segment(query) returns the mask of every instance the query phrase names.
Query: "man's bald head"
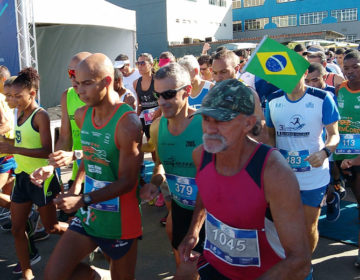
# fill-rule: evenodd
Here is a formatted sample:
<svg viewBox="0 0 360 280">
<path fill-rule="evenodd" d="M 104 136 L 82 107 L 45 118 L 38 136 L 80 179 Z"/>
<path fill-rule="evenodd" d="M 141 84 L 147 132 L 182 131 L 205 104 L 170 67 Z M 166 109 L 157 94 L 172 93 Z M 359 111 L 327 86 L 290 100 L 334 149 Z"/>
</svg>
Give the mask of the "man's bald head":
<svg viewBox="0 0 360 280">
<path fill-rule="evenodd" d="M 89 52 L 79 52 L 71 58 L 68 68 L 72 70 L 74 70 L 76 68 L 77 64 L 91 55 L 93 55 Z"/>
<path fill-rule="evenodd" d="M 75 71 L 80 78 L 81 80 L 81 78 L 84 74 L 92 78 L 99 79 L 103 79 L 106 77 L 110 77 L 111 79 L 109 82 L 112 84 L 114 77 L 114 70 L 113 65 L 110 59 L 105 55 L 101 53 L 96 53 L 89 56 L 80 62 L 76 67 Z"/>
</svg>

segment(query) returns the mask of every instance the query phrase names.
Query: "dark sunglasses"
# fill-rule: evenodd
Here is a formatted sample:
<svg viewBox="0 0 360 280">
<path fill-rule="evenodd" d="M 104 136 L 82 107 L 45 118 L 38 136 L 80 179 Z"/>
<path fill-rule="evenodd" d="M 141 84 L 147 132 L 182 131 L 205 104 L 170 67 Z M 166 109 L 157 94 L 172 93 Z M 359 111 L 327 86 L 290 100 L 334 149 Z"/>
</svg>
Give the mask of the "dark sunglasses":
<svg viewBox="0 0 360 280">
<path fill-rule="evenodd" d="M 71 70 L 69 69 L 68 71 L 69 79 L 74 78 L 75 78 L 75 70 Z"/>
<path fill-rule="evenodd" d="M 178 92 L 183 89 L 187 87 L 189 85 L 185 85 L 181 87 L 176 89 L 171 89 L 160 93 L 155 91 L 153 91 L 155 98 L 159 99 L 160 97 L 160 96 L 164 98 L 166 100 L 174 98 L 177 93 Z"/>
<path fill-rule="evenodd" d="M 146 61 L 137 61 L 136 64 L 137 66 L 141 65 L 139 66 L 144 66 L 146 63 Z"/>
</svg>

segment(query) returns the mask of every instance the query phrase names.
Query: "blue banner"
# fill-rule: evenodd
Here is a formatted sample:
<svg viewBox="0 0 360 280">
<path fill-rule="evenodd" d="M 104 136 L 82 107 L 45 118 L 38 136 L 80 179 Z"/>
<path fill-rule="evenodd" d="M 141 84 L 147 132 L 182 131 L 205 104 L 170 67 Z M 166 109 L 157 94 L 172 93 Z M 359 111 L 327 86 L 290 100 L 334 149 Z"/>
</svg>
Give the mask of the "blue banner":
<svg viewBox="0 0 360 280">
<path fill-rule="evenodd" d="M 11 75 L 16 75 L 19 71 L 19 62 L 18 49 L 17 32 L 16 15 L 15 4 L 15 0 L 0 0 L 0 65 L 5 65 L 10 71 Z"/>
</svg>

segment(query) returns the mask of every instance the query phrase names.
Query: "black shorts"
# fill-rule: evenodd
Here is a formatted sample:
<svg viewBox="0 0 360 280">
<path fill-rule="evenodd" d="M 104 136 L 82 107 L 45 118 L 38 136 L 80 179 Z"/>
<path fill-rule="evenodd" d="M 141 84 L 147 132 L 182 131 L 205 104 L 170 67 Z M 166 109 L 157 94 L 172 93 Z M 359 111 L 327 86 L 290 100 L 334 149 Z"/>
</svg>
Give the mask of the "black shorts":
<svg viewBox="0 0 360 280">
<path fill-rule="evenodd" d="M 226 277 L 219 272 L 209 263 L 207 261 L 204 257 L 205 256 L 201 255 L 198 260 L 197 266 L 199 275 L 201 280 L 230 280 L 230 279 Z"/>
<path fill-rule="evenodd" d="M 171 201 L 172 221 L 172 247 L 177 250 L 178 247 L 183 239 L 187 233 L 191 223 L 193 211 L 181 207 L 173 200 Z M 193 250 L 197 252 L 202 253 L 204 244 L 205 236 L 205 227 L 203 226 L 200 232 L 199 237 L 199 241 Z"/>
<path fill-rule="evenodd" d="M 140 118 L 142 124 L 142 128 L 148 140 L 150 137 L 150 123 L 149 125 L 145 125 L 145 121 L 144 118 Z"/>
<path fill-rule="evenodd" d="M 15 185 L 12 192 L 11 201 L 17 203 L 21 203 L 32 202 L 39 207 L 44 206 L 52 202 L 52 201 L 60 191 L 60 185 L 56 176 L 54 174 L 49 181 L 44 183 L 42 188 L 37 186 L 32 183 L 28 174 L 24 172 L 20 173 L 16 175 Z M 44 185 L 48 185 L 47 189 Z"/>
<path fill-rule="evenodd" d="M 136 239 L 112 239 L 96 237 L 88 234 L 83 227 L 81 220 L 76 216 L 71 222 L 68 229 L 76 232 L 86 236 L 96 243 L 98 247 L 113 260 L 117 260 L 121 258 L 126 255 L 131 248 L 131 246 Z"/>
</svg>

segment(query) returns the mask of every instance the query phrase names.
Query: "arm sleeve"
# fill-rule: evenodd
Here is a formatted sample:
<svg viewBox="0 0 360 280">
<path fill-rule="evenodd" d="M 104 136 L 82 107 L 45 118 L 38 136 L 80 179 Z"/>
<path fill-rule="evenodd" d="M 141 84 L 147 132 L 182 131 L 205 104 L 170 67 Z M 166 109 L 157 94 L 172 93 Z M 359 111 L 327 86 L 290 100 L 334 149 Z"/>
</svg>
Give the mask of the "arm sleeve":
<svg viewBox="0 0 360 280">
<path fill-rule="evenodd" d="M 324 125 L 327 125 L 335 122 L 341 119 L 340 118 L 340 117 L 338 109 L 334 100 L 330 95 L 328 92 L 324 100 L 323 105 L 322 111 L 323 111 L 322 121 Z"/>
<path fill-rule="evenodd" d="M 269 102 L 266 102 L 265 115 L 266 125 L 269 127 L 274 128 L 274 124 L 273 124 L 270 113 L 270 109 Z"/>
</svg>

